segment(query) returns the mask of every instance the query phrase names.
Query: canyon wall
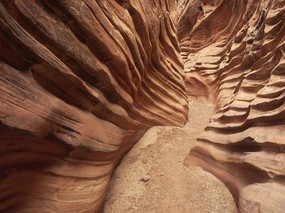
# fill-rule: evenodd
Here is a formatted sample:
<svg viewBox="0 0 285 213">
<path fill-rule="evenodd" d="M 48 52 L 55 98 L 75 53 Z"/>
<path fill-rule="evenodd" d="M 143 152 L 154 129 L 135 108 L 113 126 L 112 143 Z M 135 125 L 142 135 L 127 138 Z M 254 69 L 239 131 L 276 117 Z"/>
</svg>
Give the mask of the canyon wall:
<svg viewBox="0 0 285 213">
<path fill-rule="evenodd" d="M 113 170 L 121 158 L 150 127 L 156 125 L 170 125 L 183 126 L 187 119 L 188 107 L 184 84 L 184 74 L 176 30 L 176 0 L 140 1 L 109 0 L 1 0 L 0 5 L 0 129 L 0 178 L 0 212 L 96 212 L 100 208 Z"/>
<path fill-rule="evenodd" d="M 285 99 L 285 1 L 278 0 L 178 0 L 158 0 L 146 1 L 142 0 L 0 0 L 0 152 L 0 212 L 66 212 L 97 212 L 102 204 L 112 172 L 122 157 L 152 125 L 172 125 L 181 126 L 186 122 L 188 109 L 186 92 L 216 103 L 216 113 L 185 161 L 189 165 L 197 165 L 214 174 L 226 184 L 234 196 L 241 212 L 282 212 L 285 208 Z"/>
<path fill-rule="evenodd" d="M 178 33 L 181 44 L 181 52 L 185 65 L 187 93 L 213 101 L 216 105 L 216 111 L 209 124 L 198 140 L 197 144 L 191 151 L 186 161 L 187 165 L 198 165 L 215 175 L 226 184 L 234 196 L 241 212 L 284 212 L 285 206 L 285 107 L 285 2 L 272 0 L 249 1 L 231 0 L 200 1 L 191 0 L 182 2 L 184 9 L 180 18 Z"/>
</svg>

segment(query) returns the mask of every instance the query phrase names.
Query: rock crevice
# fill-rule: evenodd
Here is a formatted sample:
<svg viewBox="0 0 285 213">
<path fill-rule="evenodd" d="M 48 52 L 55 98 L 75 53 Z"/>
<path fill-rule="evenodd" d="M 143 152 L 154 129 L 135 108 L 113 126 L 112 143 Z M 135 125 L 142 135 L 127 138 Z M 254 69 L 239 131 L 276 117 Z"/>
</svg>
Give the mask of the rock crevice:
<svg viewBox="0 0 285 213">
<path fill-rule="evenodd" d="M 158 125 L 184 126 L 188 115 L 188 104 L 187 95 L 202 97 L 214 103 L 216 107 L 215 114 L 184 163 L 199 165 L 221 179 L 231 190 L 242 212 L 282 212 L 284 206 L 280 199 L 284 199 L 285 92 L 284 64 L 285 26 L 285 3 L 281 0 L 242 1 L 238 0 L 161 0 L 154 1 L 132 0 L 59 0 L 2 0 L 0 4 L 0 145 L 1 178 L 0 191 L 0 211 L 13 212 L 19 211 L 34 212 L 39 209 L 43 212 L 95 212 L 99 210 L 105 195 L 111 174 L 122 157 L 150 127 Z M 265 202 L 265 194 L 270 194 L 270 198 Z"/>
<path fill-rule="evenodd" d="M 212 101 L 216 104 L 216 111 L 209 124 L 199 138 L 197 143 L 190 153 L 186 163 L 199 165 L 223 180 L 232 192 L 242 212 L 284 212 L 284 206 L 274 197 L 264 201 L 264 194 L 274 194 L 284 189 L 284 152 L 285 118 L 284 109 L 285 105 L 284 50 L 285 41 L 284 2 L 267 0 L 255 1 L 212 1 L 212 5 L 205 1 L 195 1 L 197 7 L 186 7 L 186 10 L 194 11 L 195 19 L 184 14 L 180 18 L 180 38 L 182 49 L 182 55 L 185 65 L 186 84 L 187 94 L 201 96 Z M 189 21 L 193 26 L 185 32 L 185 27 Z M 284 198 L 285 194 L 277 193 Z M 201 10 L 197 10 L 200 6 Z"/>
<path fill-rule="evenodd" d="M 0 2 L 0 70 L 0 115 L 1 177 L 0 212 L 35 212 L 39 209 L 43 212 L 97 212 L 102 203 L 112 171 L 122 157 L 144 133 L 147 129 L 155 125 L 183 125 L 187 119 L 188 106 L 184 85 L 183 67 L 176 35 L 176 5 L 174 0 L 144 1 L 67 0 L 57 1 L 50 0 L 36 1 L 15 0 Z"/>
</svg>

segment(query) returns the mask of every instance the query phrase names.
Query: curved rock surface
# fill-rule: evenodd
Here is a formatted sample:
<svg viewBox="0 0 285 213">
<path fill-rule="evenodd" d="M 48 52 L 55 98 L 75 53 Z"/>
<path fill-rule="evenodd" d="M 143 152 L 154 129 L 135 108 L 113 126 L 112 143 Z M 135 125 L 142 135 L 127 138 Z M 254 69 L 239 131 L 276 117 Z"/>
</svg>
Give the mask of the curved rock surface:
<svg viewBox="0 0 285 213">
<path fill-rule="evenodd" d="M 0 212 L 58 212 L 97 212 L 100 208 L 113 170 L 121 158 L 152 125 L 183 125 L 187 119 L 187 99 L 184 83 L 185 79 L 187 93 L 213 101 L 216 105 L 216 113 L 190 153 L 186 163 L 199 165 L 223 180 L 235 197 L 241 212 L 284 212 L 285 185 L 285 4 L 284 0 L 158 0 L 152 1 L 128 0 L 1 0 L 0 5 L 0 146 L 0 178 Z"/>
<path fill-rule="evenodd" d="M 197 144 L 191 151 L 186 163 L 200 165 L 206 170 L 216 175 L 229 187 L 235 197 L 241 212 L 284 212 L 285 186 L 285 60 L 285 2 L 270 0 L 251 1 L 229 0 L 218 0 L 214 1 L 190 1 L 189 5 L 185 4 L 185 9 L 180 18 L 179 31 L 179 39 L 181 43 L 182 55 L 185 65 L 187 94 L 198 96 L 214 101 L 216 105 L 216 112 L 208 126 L 198 140 Z"/>
<path fill-rule="evenodd" d="M 97 212 L 102 203 L 112 171 L 122 157 L 144 133 L 150 127 L 156 125 L 183 125 L 187 119 L 188 109 L 184 83 L 183 66 L 176 34 L 176 0 L 147 1 L 101 0 L 63 0 L 59 1 L 49 0 L 3 0 L 0 4 L 0 95 L 0 160 L 1 164 L 0 212 L 39 212 L 73 212 Z"/>
</svg>

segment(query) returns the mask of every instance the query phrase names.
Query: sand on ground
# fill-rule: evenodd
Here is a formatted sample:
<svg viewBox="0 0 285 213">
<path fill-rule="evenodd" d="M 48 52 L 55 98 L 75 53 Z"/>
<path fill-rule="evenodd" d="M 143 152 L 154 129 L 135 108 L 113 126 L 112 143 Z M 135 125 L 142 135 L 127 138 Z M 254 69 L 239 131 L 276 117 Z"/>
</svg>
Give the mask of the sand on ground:
<svg viewBox="0 0 285 213">
<path fill-rule="evenodd" d="M 150 129 L 124 158 L 113 174 L 107 195 L 104 209 L 104 213 L 131 213 L 135 212 L 160 213 L 233 213 L 238 213 L 233 197 L 223 183 L 209 173 L 198 167 L 187 167 L 183 165 L 184 160 L 195 143 L 197 138 L 206 126 L 213 111 L 213 105 L 205 101 L 190 97 L 189 102 L 190 111 L 189 116 L 189 121 L 184 128 L 172 127 L 155 127 Z"/>
</svg>

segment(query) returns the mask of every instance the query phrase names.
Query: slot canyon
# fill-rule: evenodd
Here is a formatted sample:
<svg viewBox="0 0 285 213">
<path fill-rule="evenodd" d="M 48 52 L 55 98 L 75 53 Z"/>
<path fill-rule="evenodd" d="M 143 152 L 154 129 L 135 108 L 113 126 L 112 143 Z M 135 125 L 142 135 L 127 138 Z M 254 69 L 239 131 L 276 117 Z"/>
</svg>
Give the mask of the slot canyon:
<svg viewBox="0 0 285 213">
<path fill-rule="evenodd" d="M 285 0 L 0 0 L 0 212 L 27 212 L 118 213 L 122 212 L 219 213 L 281 213 L 285 211 Z"/>
</svg>

